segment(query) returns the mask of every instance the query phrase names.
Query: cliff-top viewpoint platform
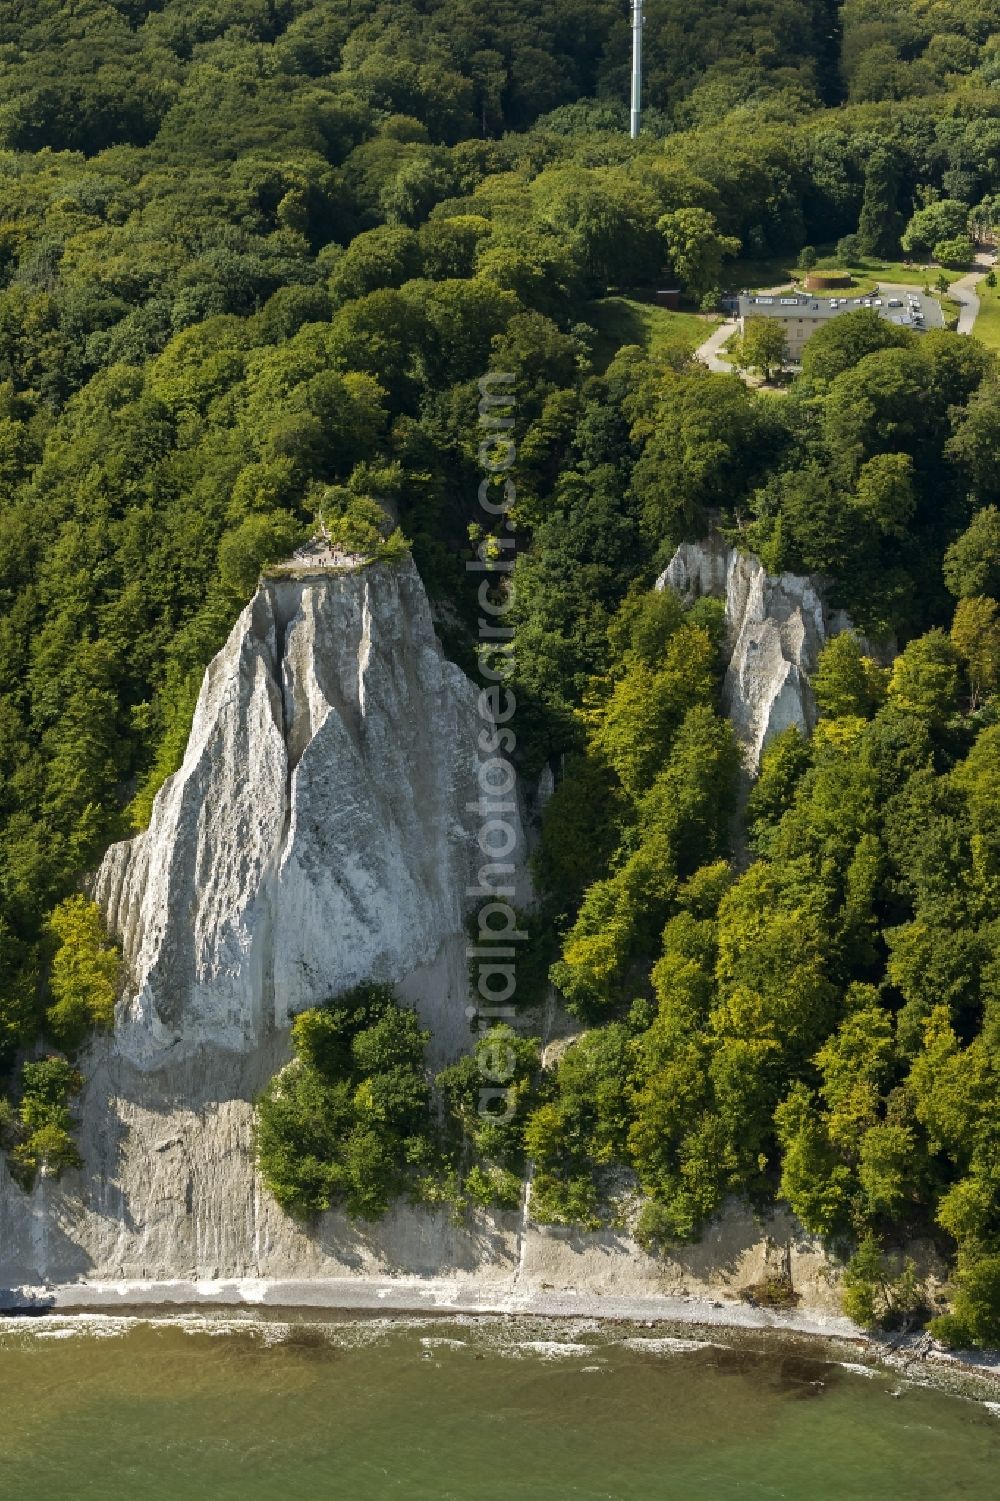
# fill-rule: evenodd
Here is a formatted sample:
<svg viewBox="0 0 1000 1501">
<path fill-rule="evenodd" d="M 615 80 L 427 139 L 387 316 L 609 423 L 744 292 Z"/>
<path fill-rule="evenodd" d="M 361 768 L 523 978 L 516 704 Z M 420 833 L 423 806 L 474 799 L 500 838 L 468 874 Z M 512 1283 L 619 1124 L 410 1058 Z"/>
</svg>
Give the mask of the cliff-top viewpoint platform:
<svg viewBox="0 0 1000 1501">
<path fill-rule="evenodd" d="M 264 571 L 268 576 L 301 577 L 317 573 L 352 571 L 372 561 L 367 555 L 348 551 L 333 543 L 324 533 L 315 536 L 296 550 L 289 559 L 284 562 L 269 565 Z"/>
</svg>

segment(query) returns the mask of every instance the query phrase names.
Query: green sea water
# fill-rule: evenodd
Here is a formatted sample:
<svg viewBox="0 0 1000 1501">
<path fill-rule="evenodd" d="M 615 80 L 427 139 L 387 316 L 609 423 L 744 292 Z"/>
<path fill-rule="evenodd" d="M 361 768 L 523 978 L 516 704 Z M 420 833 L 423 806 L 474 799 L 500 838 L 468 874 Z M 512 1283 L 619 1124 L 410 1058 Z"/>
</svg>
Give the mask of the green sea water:
<svg viewBox="0 0 1000 1501">
<path fill-rule="evenodd" d="M 523 1501 L 771 1501 L 944 1501 L 1000 1497 L 1000 1417 L 983 1404 L 910 1384 L 892 1372 L 851 1370 L 824 1347 L 773 1336 L 746 1336 L 736 1345 L 664 1338 L 653 1331 L 495 1320 L 240 1324 L 191 1320 L 148 1324 L 116 1320 L 0 1323 L 0 1496 L 6 1501 L 259 1501 Z"/>
</svg>

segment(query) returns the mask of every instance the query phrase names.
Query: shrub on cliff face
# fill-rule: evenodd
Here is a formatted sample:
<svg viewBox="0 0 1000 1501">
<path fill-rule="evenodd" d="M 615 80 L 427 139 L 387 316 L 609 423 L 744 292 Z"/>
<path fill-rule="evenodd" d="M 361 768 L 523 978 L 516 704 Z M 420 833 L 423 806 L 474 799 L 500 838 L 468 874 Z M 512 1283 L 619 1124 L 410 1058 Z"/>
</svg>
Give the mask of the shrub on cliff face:
<svg viewBox="0 0 1000 1501">
<path fill-rule="evenodd" d="M 53 1001 L 46 1014 L 48 1030 L 61 1045 L 71 1049 L 79 1046 L 92 1028 L 109 1028 L 113 1023 L 120 968 L 120 954 L 108 937 L 100 909 L 85 897 L 76 894 L 60 903 L 49 918 L 49 930 L 57 945 L 52 961 L 48 984 Z"/>
<path fill-rule="evenodd" d="M 266 1186 L 285 1210 L 306 1217 L 342 1203 L 352 1217 L 376 1220 L 405 1185 L 409 1169 L 425 1165 L 431 1157 L 428 1077 L 423 1054 L 429 1034 L 421 1030 L 415 1013 L 398 1005 L 390 986 L 361 985 L 325 1005 L 299 1014 L 291 1028 L 295 1057 L 267 1086 L 257 1104 L 255 1131 L 257 1161 Z"/>
<path fill-rule="evenodd" d="M 48 1006 L 44 1013 L 46 1033 L 53 1041 L 73 1053 L 95 1029 L 112 1027 L 121 965 L 119 949 L 111 942 L 98 906 L 80 894 L 65 898 L 50 914 L 45 930 L 48 961 Z M 7 1149 L 11 1177 L 28 1191 L 40 1171 L 57 1177 L 64 1169 L 81 1166 L 81 1158 L 74 1140 L 70 1104 L 83 1087 L 83 1077 L 68 1060 L 54 1055 L 44 1059 L 24 1062 L 14 1087 L 14 1100 L 0 1098 L 0 1147 Z M 18 975 L 17 1009 L 0 1007 L 0 1059 L 30 1040 L 34 1019 L 40 1011 L 39 991 Z"/>
<path fill-rule="evenodd" d="M 80 1166 L 82 1160 L 73 1139 L 70 1103 L 79 1093 L 83 1084 L 82 1075 L 65 1059 L 54 1056 L 24 1064 L 21 1077 L 22 1093 L 19 1108 L 15 1111 L 9 1104 L 0 1116 L 0 1135 L 9 1150 L 9 1165 L 12 1177 L 26 1190 L 30 1190 L 39 1171 L 55 1176 L 65 1169 Z"/>
</svg>

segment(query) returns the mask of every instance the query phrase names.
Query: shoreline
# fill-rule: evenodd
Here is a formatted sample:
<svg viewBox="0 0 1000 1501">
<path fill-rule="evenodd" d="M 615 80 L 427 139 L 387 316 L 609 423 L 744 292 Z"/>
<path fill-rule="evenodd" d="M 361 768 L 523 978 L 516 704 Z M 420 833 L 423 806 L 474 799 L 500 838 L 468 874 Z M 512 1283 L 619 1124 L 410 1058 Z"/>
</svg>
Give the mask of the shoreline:
<svg viewBox="0 0 1000 1501">
<path fill-rule="evenodd" d="M 795 1333 L 864 1340 L 865 1332 L 846 1318 L 808 1310 L 760 1308 L 742 1301 L 685 1294 L 622 1294 L 549 1287 L 519 1288 L 512 1283 L 481 1283 L 468 1279 L 351 1276 L 328 1278 L 246 1278 L 96 1281 L 0 1289 L 0 1316 L 183 1308 L 411 1313 L 447 1315 L 472 1314 L 594 1319 L 612 1322 L 667 1321 L 749 1329 L 781 1329 Z"/>
<path fill-rule="evenodd" d="M 620 1295 L 550 1288 L 519 1289 L 512 1284 L 481 1284 L 462 1279 L 344 1277 L 307 1279 L 122 1280 L 0 1289 L 0 1320 L 43 1322 L 48 1315 L 63 1318 L 123 1317 L 139 1321 L 197 1315 L 304 1315 L 413 1316 L 440 1319 L 490 1317 L 580 1321 L 677 1330 L 692 1337 L 695 1330 L 748 1334 L 769 1333 L 849 1345 L 909 1380 L 944 1388 L 972 1385 L 1000 1397 L 1000 1351 L 946 1351 L 923 1332 L 874 1335 L 845 1318 L 811 1310 L 762 1308 L 742 1301 L 686 1295 Z"/>
</svg>

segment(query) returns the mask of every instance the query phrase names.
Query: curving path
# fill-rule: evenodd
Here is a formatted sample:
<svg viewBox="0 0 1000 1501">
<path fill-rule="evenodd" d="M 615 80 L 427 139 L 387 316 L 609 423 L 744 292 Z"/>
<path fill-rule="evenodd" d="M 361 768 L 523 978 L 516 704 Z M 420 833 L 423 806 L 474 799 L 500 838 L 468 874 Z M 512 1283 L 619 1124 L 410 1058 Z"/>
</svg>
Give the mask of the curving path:
<svg viewBox="0 0 1000 1501">
<path fill-rule="evenodd" d="M 975 259 L 976 270 L 952 283 L 949 294 L 960 306 L 959 319 L 957 329 L 958 334 L 971 335 L 980 311 L 980 300 L 977 289 L 982 280 L 995 265 L 996 258 L 993 252 L 977 252 Z"/>
<path fill-rule="evenodd" d="M 719 359 L 719 353 L 737 328 L 737 320 L 728 319 L 715 329 L 706 341 L 695 350 L 693 358 L 706 365 L 714 373 L 733 373 L 733 366 Z"/>
</svg>

